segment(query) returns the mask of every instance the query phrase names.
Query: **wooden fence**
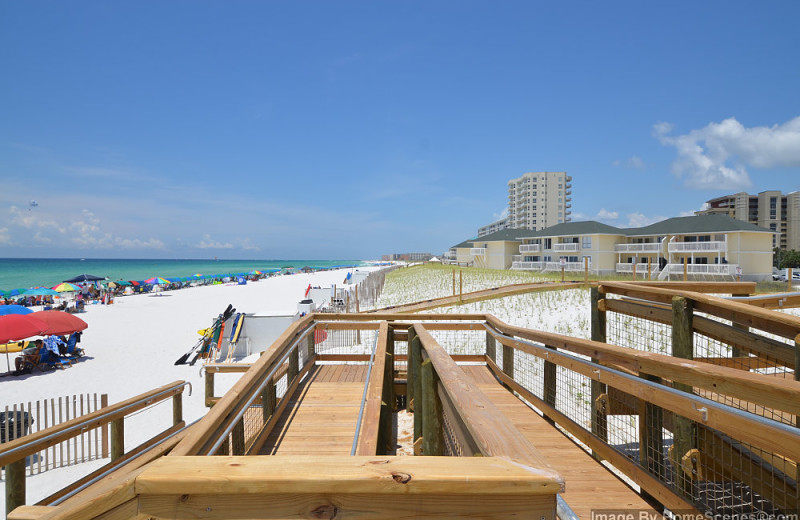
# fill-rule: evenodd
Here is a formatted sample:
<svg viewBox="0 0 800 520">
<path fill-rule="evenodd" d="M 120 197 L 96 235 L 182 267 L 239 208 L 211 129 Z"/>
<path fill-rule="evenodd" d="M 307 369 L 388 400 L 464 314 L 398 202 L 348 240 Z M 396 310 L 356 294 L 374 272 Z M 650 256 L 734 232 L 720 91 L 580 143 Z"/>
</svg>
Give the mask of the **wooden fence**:
<svg viewBox="0 0 800 520">
<path fill-rule="evenodd" d="M 37 401 L 5 406 L 0 427 L 2 431 L 2 443 L 7 443 L 25 435 L 29 435 L 58 425 L 70 420 L 96 411 L 108 405 L 108 394 L 86 394 L 58 397 Z M 30 456 L 27 461 L 26 474 L 33 475 L 49 470 L 107 457 L 109 456 L 108 425 L 84 431 L 75 437 L 50 447 Z M 3 480 L 5 476 L 4 470 L 0 475 Z"/>
</svg>

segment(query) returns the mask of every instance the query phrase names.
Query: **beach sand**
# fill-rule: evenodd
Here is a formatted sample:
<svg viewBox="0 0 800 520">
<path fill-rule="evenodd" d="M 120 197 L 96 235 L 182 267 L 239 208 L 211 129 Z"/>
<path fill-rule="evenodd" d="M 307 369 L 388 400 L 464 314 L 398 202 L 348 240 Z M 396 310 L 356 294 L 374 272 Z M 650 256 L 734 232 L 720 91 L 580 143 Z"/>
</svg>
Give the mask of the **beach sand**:
<svg viewBox="0 0 800 520">
<path fill-rule="evenodd" d="M 187 424 L 201 417 L 208 411 L 204 404 L 204 378 L 200 372 L 202 364 L 174 366 L 174 362 L 194 345 L 200 337 L 197 331 L 211 325 L 214 318 L 232 303 L 238 312 L 265 314 L 294 314 L 308 284 L 327 287 L 333 284 L 341 285 L 348 269 L 272 277 L 243 285 L 210 285 L 163 292 L 160 296 L 146 294 L 119 297 L 110 305 L 87 305 L 87 312 L 79 315 L 89 324 L 79 345 L 85 350 L 86 356 L 70 368 L 0 378 L 2 393 L 1 407 L 47 399 L 90 393 L 107 393 L 110 404 L 118 402 L 177 380 L 184 380 L 192 384 L 192 394 L 184 390 L 183 415 Z M 172 400 L 167 400 L 149 410 L 125 420 L 126 452 L 172 425 Z M 33 503 L 108 462 L 104 459 L 44 472 L 27 478 L 28 504 Z M 215 377 L 216 395 L 221 395 L 239 378 L 241 374 L 224 374 Z M 5 495 L 0 493 L 0 501 L 5 502 Z"/>
</svg>

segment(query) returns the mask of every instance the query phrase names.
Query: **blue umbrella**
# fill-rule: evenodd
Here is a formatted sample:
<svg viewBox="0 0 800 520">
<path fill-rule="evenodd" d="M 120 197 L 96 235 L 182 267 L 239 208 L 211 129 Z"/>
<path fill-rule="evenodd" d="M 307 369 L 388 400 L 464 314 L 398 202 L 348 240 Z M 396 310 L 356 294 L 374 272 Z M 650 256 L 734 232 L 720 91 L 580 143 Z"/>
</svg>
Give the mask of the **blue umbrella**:
<svg viewBox="0 0 800 520">
<path fill-rule="evenodd" d="M 28 290 L 19 296 L 43 296 L 47 295 L 54 296 L 60 296 L 60 293 L 54 290 L 46 288 L 37 288 Z"/>
<path fill-rule="evenodd" d="M 2 305 L 0 308 L 0 316 L 5 315 L 15 314 L 19 314 L 23 315 L 32 313 L 34 311 L 24 306 L 16 305 Z"/>
</svg>

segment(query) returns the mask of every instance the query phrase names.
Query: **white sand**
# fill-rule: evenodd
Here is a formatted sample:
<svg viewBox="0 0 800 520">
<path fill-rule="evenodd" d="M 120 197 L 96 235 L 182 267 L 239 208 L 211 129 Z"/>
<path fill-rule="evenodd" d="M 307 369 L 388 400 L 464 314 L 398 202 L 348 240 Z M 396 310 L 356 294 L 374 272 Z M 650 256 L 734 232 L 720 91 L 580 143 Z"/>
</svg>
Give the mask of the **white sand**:
<svg viewBox="0 0 800 520">
<path fill-rule="evenodd" d="M 308 284 L 327 287 L 333 284 L 341 285 L 348 270 L 334 270 L 274 277 L 242 285 L 224 285 L 204 286 L 164 292 L 163 296 L 137 295 L 118 297 L 113 305 L 88 305 L 86 313 L 78 315 L 89 324 L 79 345 L 86 351 L 86 357 L 69 368 L 0 378 L 1 396 L 0 407 L 84 393 L 108 393 L 110 403 L 115 403 L 177 380 L 185 380 L 192 384 L 192 395 L 185 389 L 183 408 L 185 422 L 189 423 L 205 414 L 204 397 L 204 378 L 200 373 L 202 364 L 174 366 L 174 362 L 200 339 L 197 330 L 210 326 L 214 318 L 230 303 L 240 312 L 267 314 L 294 314 Z M 107 463 L 107 459 L 44 472 L 27 478 L 27 503 L 32 504 L 80 477 Z M 127 419 L 125 425 L 126 451 L 172 425 L 172 403 L 168 400 L 150 410 Z M 239 375 L 217 375 L 215 395 L 220 395 L 235 382 Z M 5 511 L 5 493 L 0 495 L 0 511 Z"/>
</svg>

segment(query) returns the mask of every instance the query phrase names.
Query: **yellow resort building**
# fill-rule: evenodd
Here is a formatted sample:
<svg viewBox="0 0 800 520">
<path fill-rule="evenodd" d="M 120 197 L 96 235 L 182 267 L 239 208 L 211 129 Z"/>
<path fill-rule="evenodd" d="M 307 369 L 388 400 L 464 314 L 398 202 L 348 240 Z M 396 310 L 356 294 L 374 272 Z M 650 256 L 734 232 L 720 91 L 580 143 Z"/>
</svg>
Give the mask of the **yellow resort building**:
<svg viewBox="0 0 800 520">
<path fill-rule="evenodd" d="M 737 279 L 757 281 L 771 279 L 774 231 L 722 215 L 700 215 L 673 218 L 638 228 L 620 228 L 593 221 L 563 223 L 540 230 L 506 230 L 463 242 L 451 248 L 447 256 L 452 263 L 486 268 L 524 270 L 543 272 L 582 272 L 587 269 L 593 275 L 628 274 L 660 280 L 682 278 L 685 272 L 689 279 Z"/>
</svg>

